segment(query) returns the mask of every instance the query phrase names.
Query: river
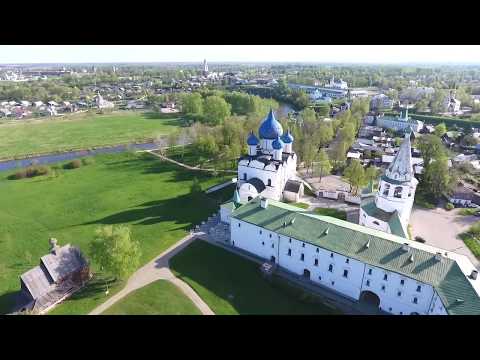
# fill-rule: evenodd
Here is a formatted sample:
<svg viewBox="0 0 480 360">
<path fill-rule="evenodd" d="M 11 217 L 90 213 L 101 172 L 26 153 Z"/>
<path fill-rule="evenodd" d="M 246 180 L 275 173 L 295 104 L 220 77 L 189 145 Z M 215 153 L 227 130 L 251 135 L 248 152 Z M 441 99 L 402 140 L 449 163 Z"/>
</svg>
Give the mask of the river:
<svg viewBox="0 0 480 360">
<path fill-rule="evenodd" d="M 159 146 L 153 143 L 144 143 L 142 144 L 120 145 L 110 147 L 106 147 L 89 150 L 73 151 L 55 154 L 37 156 L 19 160 L 0 161 L 0 171 L 3 171 L 26 167 L 35 164 L 48 164 L 70 160 L 84 157 L 93 156 L 98 154 L 117 153 L 124 152 L 130 149 L 139 150 L 150 150 L 155 149 Z"/>
</svg>

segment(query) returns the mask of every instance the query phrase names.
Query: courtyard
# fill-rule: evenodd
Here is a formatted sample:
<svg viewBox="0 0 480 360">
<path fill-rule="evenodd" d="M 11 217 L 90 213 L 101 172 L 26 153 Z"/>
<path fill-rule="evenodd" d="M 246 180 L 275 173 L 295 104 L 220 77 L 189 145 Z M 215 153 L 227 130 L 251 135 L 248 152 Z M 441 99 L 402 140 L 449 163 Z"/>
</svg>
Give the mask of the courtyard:
<svg viewBox="0 0 480 360">
<path fill-rule="evenodd" d="M 462 240 L 457 236 L 461 233 L 465 231 L 474 223 L 478 221 L 478 217 L 472 216 L 462 216 L 457 213 L 462 209 L 456 209 L 448 211 L 442 208 L 426 209 L 415 206 L 410 217 L 410 223 L 412 227 L 412 237 L 420 236 L 426 240 L 426 244 L 444 249 L 453 252 L 467 256 L 478 269 L 480 265 L 479 260 L 474 256 Z"/>
</svg>

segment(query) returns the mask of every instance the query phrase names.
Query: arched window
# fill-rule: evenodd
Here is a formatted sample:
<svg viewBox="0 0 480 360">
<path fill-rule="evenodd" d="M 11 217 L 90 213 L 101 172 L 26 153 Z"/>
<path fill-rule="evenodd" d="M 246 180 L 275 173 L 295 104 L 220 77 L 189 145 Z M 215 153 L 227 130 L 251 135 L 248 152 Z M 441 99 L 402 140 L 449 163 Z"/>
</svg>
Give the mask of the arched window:
<svg viewBox="0 0 480 360">
<path fill-rule="evenodd" d="M 242 174 L 245 176 L 243 176 L 244 180 L 247 180 L 247 173 Z"/>
<path fill-rule="evenodd" d="M 373 224 L 378 225 L 379 225 L 381 224 L 377 221 L 373 221 Z"/>
<path fill-rule="evenodd" d="M 271 186 L 271 179 L 268 179 L 268 186 Z"/>
<path fill-rule="evenodd" d="M 390 184 L 385 184 L 384 187 L 383 191 L 383 195 L 388 196 L 388 195 L 390 188 Z"/>
<path fill-rule="evenodd" d="M 402 190 L 403 190 L 401 186 L 396 186 L 398 187 L 395 187 L 394 193 L 394 197 L 399 198 L 403 197 L 402 196 Z"/>
</svg>

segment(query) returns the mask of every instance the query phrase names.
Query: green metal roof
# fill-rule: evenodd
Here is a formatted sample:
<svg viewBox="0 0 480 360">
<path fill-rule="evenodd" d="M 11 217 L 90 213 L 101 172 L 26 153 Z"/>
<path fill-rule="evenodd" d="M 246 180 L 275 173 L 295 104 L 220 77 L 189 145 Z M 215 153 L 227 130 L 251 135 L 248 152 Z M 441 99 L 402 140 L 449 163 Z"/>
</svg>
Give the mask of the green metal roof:
<svg viewBox="0 0 480 360">
<path fill-rule="evenodd" d="M 299 208 L 279 202 L 270 199 L 267 208 L 260 207 L 260 200 L 258 197 L 232 211 L 232 217 L 298 240 L 307 242 L 325 249 L 387 270 L 396 272 L 425 283 L 431 284 L 437 291 L 448 312 L 452 314 L 480 314 L 480 300 L 477 294 L 455 261 L 449 258 L 443 257 L 441 261 L 435 260 L 434 254 L 427 251 L 411 247 L 407 253 L 402 249 L 402 245 L 407 239 L 363 226 L 327 216 L 316 215 Z M 457 298 L 463 299 L 463 302 L 457 303 Z M 413 262 L 408 260 L 413 254 Z M 291 219 L 296 219 L 292 225 Z M 323 233 L 328 228 L 328 234 Z M 369 247 L 365 247 L 368 241 Z"/>
<path fill-rule="evenodd" d="M 394 216 L 394 212 L 388 212 L 378 208 L 375 203 L 375 198 L 373 197 L 369 197 L 371 198 L 366 198 L 362 201 L 361 205 L 361 209 L 370 216 L 381 220 L 385 222 L 389 222 L 392 218 Z"/>
<path fill-rule="evenodd" d="M 393 215 L 388 222 L 390 229 L 391 233 L 395 235 L 397 235 L 404 238 L 408 238 L 408 234 L 406 233 L 405 232 L 398 213 L 396 210 Z"/>
</svg>

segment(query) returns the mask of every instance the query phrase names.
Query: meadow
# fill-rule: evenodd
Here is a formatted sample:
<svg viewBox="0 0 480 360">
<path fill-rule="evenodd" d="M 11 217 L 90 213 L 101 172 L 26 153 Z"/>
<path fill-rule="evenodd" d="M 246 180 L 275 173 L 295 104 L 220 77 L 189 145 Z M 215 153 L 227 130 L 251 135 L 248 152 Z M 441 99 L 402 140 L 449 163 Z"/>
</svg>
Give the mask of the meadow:
<svg viewBox="0 0 480 360">
<path fill-rule="evenodd" d="M 101 314 L 103 315 L 201 315 L 200 311 L 176 286 L 169 282 L 164 280 L 160 280 L 148 285 L 133 292 L 128 295 L 114 304 Z"/>
<path fill-rule="evenodd" d="M 232 195 L 228 193 L 220 193 L 220 198 L 215 199 L 202 193 L 191 194 L 190 188 L 196 176 L 203 190 L 220 182 L 221 178 L 198 172 L 188 171 L 148 154 L 127 152 L 121 154 L 99 155 L 93 158 L 94 162 L 76 169 L 65 170 L 60 163 L 46 176 L 17 180 L 8 180 L 9 172 L 0 172 L 0 252 L 0 313 L 8 312 L 20 287 L 19 277 L 22 273 L 39 264 L 39 258 L 49 252 L 49 238 L 56 237 L 60 245 L 72 243 L 88 254 L 89 243 L 93 239 L 96 228 L 104 224 L 130 224 L 132 231 L 132 236 L 140 242 L 142 253 L 141 263 L 144 264 L 185 236 L 191 228 L 216 211 L 220 202 Z M 109 297 L 121 287 L 121 283 L 114 283 L 106 275 L 99 272 L 86 288 L 52 311 L 57 314 L 85 314 L 107 299 L 105 288 L 109 284 Z M 94 263 L 92 269 L 97 270 Z"/>
<path fill-rule="evenodd" d="M 54 152 L 89 149 L 93 147 L 98 147 L 137 142 L 148 142 L 161 135 L 169 134 L 180 126 L 181 120 L 177 117 L 165 116 L 133 111 L 119 111 L 109 114 L 100 114 L 90 113 L 74 114 L 59 118 L 47 118 L 28 120 L 18 120 L 0 124 L 0 159 L 7 159 L 20 158 L 30 155 L 46 154 Z"/>
</svg>

